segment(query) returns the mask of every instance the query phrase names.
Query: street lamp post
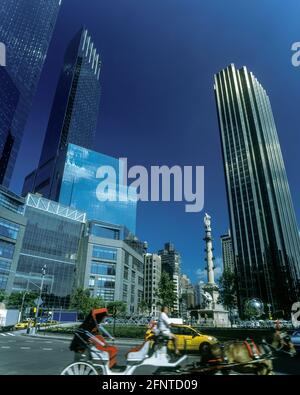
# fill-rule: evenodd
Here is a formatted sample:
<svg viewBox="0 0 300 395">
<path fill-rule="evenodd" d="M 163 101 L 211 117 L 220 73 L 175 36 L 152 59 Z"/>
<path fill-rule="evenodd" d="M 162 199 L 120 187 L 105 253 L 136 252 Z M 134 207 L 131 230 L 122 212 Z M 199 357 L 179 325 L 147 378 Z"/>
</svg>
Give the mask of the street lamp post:
<svg viewBox="0 0 300 395">
<path fill-rule="evenodd" d="M 44 277 L 46 273 L 46 266 L 45 264 L 42 268 L 42 277 L 40 289 L 39 296 L 36 309 L 35 318 L 34 320 L 35 324 L 33 329 L 33 333 L 36 334 L 37 322 L 39 311 L 39 307 L 41 299 L 41 297 L 43 289 Z"/>
</svg>

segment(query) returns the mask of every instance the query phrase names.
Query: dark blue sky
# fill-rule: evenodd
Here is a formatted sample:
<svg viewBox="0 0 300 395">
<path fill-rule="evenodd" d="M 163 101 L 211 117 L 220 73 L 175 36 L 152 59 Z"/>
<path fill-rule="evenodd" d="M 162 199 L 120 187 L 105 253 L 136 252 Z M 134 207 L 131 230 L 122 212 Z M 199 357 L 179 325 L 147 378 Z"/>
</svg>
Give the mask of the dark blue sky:
<svg viewBox="0 0 300 395">
<path fill-rule="evenodd" d="M 191 278 L 194 283 L 197 279 L 197 270 L 204 268 L 203 219 L 205 211 L 212 216 L 216 258 L 221 256 L 219 236 L 228 229 L 228 215 L 219 134 L 213 90 L 213 74 L 233 62 L 238 67 L 246 65 L 258 78 L 269 94 L 277 127 L 299 225 L 300 215 L 299 149 L 300 138 L 299 129 L 300 93 L 299 89 L 300 69 L 292 66 L 290 49 L 293 42 L 300 41 L 300 0 L 242 0 L 63 0 L 63 4 L 25 133 L 12 184 L 13 191 L 20 192 L 24 178 L 37 164 L 59 73 L 67 43 L 83 24 L 89 29 L 103 62 L 101 74 L 102 92 L 96 150 L 117 157 L 128 157 L 129 165 L 139 164 L 148 167 L 152 165 L 205 165 L 205 209 L 198 214 L 185 213 L 184 203 L 143 203 L 138 206 L 137 233 L 140 238 L 148 241 L 150 251 L 155 251 L 162 247 L 165 241 L 172 240 L 182 255 L 182 268 Z"/>
</svg>

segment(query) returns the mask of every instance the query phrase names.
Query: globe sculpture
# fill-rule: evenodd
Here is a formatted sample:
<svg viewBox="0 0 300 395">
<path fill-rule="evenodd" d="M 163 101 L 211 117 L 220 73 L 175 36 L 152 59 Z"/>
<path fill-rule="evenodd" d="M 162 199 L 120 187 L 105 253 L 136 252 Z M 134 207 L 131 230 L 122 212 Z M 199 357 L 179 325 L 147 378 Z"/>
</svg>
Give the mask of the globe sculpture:
<svg viewBox="0 0 300 395">
<path fill-rule="evenodd" d="M 251 318 L 259 318 L 263 313 L 264 315 L 264 306 L 262 302 L 258 299 L 254 298 L 252 299 L 248 299 L 245 303 L 244 309 L 245 315 Z"/>
</svg>

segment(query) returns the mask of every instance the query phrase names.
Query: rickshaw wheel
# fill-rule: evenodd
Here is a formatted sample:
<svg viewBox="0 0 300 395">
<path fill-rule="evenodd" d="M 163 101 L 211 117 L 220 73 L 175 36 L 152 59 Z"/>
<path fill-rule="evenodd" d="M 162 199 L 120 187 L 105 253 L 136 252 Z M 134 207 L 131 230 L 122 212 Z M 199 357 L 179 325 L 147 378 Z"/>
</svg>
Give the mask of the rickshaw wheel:
<svg viewBox="0 0 300 395">
<path fill-rule="evenodd" d="M 61 375 L 99 375 L 99 374 L 95 368 L 90 364 L 85 362 L 75 362 L 65 368 L 61 373 Z"/>
</svg>

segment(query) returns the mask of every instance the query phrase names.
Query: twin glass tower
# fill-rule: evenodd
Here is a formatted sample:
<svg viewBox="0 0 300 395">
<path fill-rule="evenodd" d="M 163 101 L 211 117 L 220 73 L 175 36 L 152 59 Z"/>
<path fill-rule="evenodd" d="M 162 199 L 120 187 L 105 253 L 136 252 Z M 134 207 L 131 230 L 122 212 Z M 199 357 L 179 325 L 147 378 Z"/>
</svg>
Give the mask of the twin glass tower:
<svg viewBox="0 0 300 395">
<path fill-rule="evenodd" d="M 215 75 L 215 92 L 224 164 L 231 229 L 235 259 L 235 269 L 237 280 L 239 309 L 243 312 L 243 306 L 246 299 L 253 297 L 261 298 L 265 304 L 270 304 L 273 312 L 283 310 L 285 316 L 290 315 L 291 305 L 300 299 L 300 242 L 297 223 L 278 137 L 269 98 L 266 92 L 255 76 L 244 67 L 238 70 L 232 64 Z"/>
</svg>

